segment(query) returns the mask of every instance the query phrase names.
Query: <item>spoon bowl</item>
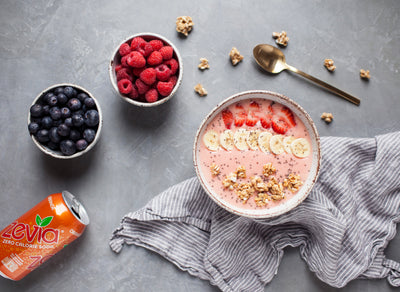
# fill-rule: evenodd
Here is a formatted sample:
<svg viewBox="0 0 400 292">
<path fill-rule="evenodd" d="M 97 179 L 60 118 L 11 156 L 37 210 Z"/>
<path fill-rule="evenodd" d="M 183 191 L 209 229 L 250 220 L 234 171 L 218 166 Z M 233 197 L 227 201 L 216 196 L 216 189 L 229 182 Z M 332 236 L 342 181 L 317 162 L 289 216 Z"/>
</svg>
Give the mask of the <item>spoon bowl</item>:
<svg viewBox="0 0 400 292">
<path fill-rule="evenodd" d="M 361 100 L 329 84 L 291 66 L 286 63 L 285 55 L 280 49 L 267 44 L 260 44 L 253 48 L 253 55 L 258 65 L 264 69 L 264 70 L 273 74 L 277 74 L 286 69 L 298 74 L 314 82 L 324 88 L 353 103 L 359 105 Z"/>
</svg>

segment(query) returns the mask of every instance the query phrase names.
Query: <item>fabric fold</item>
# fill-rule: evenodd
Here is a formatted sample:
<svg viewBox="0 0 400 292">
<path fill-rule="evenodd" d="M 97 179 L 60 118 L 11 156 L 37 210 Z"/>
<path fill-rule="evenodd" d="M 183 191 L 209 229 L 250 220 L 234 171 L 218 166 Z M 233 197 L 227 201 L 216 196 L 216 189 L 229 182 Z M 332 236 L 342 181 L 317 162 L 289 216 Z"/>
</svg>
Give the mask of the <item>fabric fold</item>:
<svg viewBox="0 0 400 292">
<path fill-rule="evenodd" d="M 206 194 L 196 178 L 189 179 L 166 190 L 152 200 L 141 210 L 124 215 L 119 228 L 114 231 L 110 243 L 113 251 L 120 252 L 124 244 L 133 244 L 153 250 L 190 274 L 209 281 L 224 291 L 263 291 L 265 285 L 272 280 L 278 268 L 286 246 L 299 247 L 300 255 L 319 279 L 334 287 L 343 287 L 351 280 L 359 278 L 387 278 L 391 285 L 400 286 L 400 265 L 384 257 L 384 250 L 396 232 L 396 223 L 400 221 L 400 131 L 371 138 L 356 139 L 352 138 L 328 137 L 321 138 L 322 163 L 319 177 L 312 191 L 304 202 L 286 214 L 271 219 L 252 219 L 231 214 L 214 203 Z"/>
</svg>

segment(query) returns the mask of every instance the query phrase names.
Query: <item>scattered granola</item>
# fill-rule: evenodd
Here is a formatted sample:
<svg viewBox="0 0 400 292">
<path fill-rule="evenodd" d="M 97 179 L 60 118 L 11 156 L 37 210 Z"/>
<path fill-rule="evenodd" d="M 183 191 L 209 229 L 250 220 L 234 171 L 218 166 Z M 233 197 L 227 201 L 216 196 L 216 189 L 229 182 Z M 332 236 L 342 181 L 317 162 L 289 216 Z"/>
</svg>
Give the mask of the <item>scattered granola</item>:
<svg viewBox="0 0 400 292">
<path fill-rule="evenodd" d="M 256 191 L 259 192 L 268 192 L 269 188 L 267 184 L 263 181 L 261 177 L 257 176 L 251 178 L 251 183 Z"/>
<path fill-rule="evenodd" d="M 210 166 L 210 169 L 213 176 L 215 176 L 219 175 L 220 171 L 220 167 L 214 163 Z"/>
<path fill-rule="evenodd" d="M 240 183 L 235 190 L 238 195 L 239 199 L 241 199 L 243 203 L 246 203 L 247 201 L 250 197 L 255 191 L 251 183 Z"/>
<path fill-rule="evenodd" d="M 334 62 L 332 59 L 325 59 L 324 61 L 324 65 L 327 69 L 328 70 L 332 72 L 336 69 L 336 65 L 335 67 Z"/>
<path fill-rule="evenodd" d="M 285 46 L 285 48 L 288 44 L 289 38 L 287 37 L 287 33 L 284 31 L 280 32 L 282 33 L 277 32 L 273 32 L 272 37 L 275 39 L 276 43 L 282 46 Z"/>
<path fill-rule="evenodd" d="M 360 77 L 364 79 L 368 79 L 369 81 L 370 77 L 370 71 L 368 70 L 360 69 Z"/>
<path fill-rule="evenodd" d="M 332 122 L 333 118 L 333 114 L 331 113 L 325 113 L 325 112 L 321 115 L 321 119 L 322 119 L 327 123 L 328 123 Z"/>
<path fill-rule="evenodd" d="M 270 195 L 268 193 L 260 192 L 262 193 L 258 193 L 254 200 L 255 200 L 255 202 L 258 207 L 262 207 L 266 205 L 270 199 Z"/>
<path fill-rule="evenodd" d="M 198 83 L 194 88 L 195 92 L 199 94 L 201 96 L 206 96 L 208 93 L 206 89 L 201 85 L 203 84 Z"/>
<path fill-rule="evenodd" d="M 224 187 L 229 189 L 232 190 L 237 186 L 237 177 L 236 173 L 232 173 L 228 174 L 222 182 L 222 183 Z"/>
<path fill-rule="evenodd" d="M 176 31 L 185 35 L 186 36 L 188 36 L 188 33 L 191 31 L 194 24 L 191 17 L 189 16 L 181 16 L 176 18 Z"/>
<path fill-rule="evenodd" d="M 300 175 L 296 175 L 293 173 L 291 173 L 283 182 L 283 186 L 290 190 L 293 193 L 297 192 L 303 183 L 300 179 Z"/>
<path fill-rule="evenodd" d="M 230 52 L 229 54 L 231 61 L 234 66 L 236 65 L 241 61 L 242 61 L 244 57 L 243 57 L 237 49 L 236 47 L 233 47 Z"/>
<path fill-rule="evenodd" d="M 263 166 L 263 174 L 266 178 L 267 177 L 275 173 L 276 172 L 276 168 L 271 164 L 273 163 L 268 163 Z"/>
<path fill-rule="evenodd" d="M 199 69 L 202 70 L 208 69 L 210 68 L 208 60 L 205 58 L 200 58 L 200 64 L 198 66 Z"/>
<path fill-rule="evenodd" d="M 237 178 L 246 178 L 246 170 L 244 166 L 241 166 L 237 168 L 236 172 Z"/>
</svg>

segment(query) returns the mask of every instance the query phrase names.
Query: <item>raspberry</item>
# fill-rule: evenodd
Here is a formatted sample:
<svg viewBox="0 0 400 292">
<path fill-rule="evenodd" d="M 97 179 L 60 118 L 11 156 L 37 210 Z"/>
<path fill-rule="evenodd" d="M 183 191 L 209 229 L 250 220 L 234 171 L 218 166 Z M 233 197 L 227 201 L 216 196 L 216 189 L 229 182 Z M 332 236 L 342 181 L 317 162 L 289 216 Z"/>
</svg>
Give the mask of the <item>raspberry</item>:
<svg viewBox="0 0 400 292">
<path fill-rule="evenodd" d="M 158 51 L 155 51 L 151 53 L 147 60 L 147 63 L 151 66 L 153 66 L 161 64 L 163 60 L 163 58 L 162 54 Z"/>
<path fill-rule="evenodd" d="M 121 94 L 129 94 L 132 90 L 132 82 L 127 79 L 123 79 L 118 82 L 118 88 Z"/>
<path fill-rule="evenodd" d="M 156 70 L 153 68 L 148 68 L 144 70 L 140 73 L 140 79 L 145 83 L 148 85 L 149 85 L 153 84 L 156 80 Z"/>
<path fill-rule="evenodd" d="M 168 81 L 169 82 L 173 84 L 175 86 L 177 82 L 178 78 L 174 75 L 170 77 Z"/>
<path fill-rule="evenodd" d="M 145 57 L 147 57 L 153 52 L 153 48 L 149 43 L 145 42 L 140 44 L 138 49 L 136 50 L 139 52 Z"/>
<path fill-rule="evenodd" d="M 127 62 L 129 66 L 136 68 L 141 68 L 145 66 L 146 65 L 146 61 L 142 54 L 136 51 L 133 51 L 128 55 Z"/>
<path fill-rule="evenodd" d="M 122 56 L 124 56 L 130 53 L 131 51 L 130 47 L 127 43 L 123 43 L 120 47 L 119 50 L 119 54 Z"/>
<path fill-rule="evenodd" d="M 164 96 L 168 96 L 172 91 L 174 87 L 173 83 L 168 82 L 164 82 L 160 81 L 157 84 L 157 89 L 160 94 L 160 95 Z"/>
<path fill-rule="evenodd" d="M 165 46 L 163 47 L 159 50 L 163 57 L 163 60 L 170 60 L 172 58 L 173 54 L 173 48 L 170 46 Z"/>
<path fill-rule="evenodd" d="M 160 40 L 151 40 L 149 43 L 153 48 L 154 51 L 156 51 L 160 50 L 163 46 L 163 42 Z"/>
<path fill-rule="evenodd" d="M 179 66 L 178 62 L 174 59 L 171 59 L 164 62 L 164 64 L 168 66 L 170 68 L 172 76 L 173 74 L 174 76 L 177 71 L 179 67 Z"/>
<path fill-rule="evenodd" d="M 145 97 L 146 101 L 150 103 L 154 102 L 158 100 L 158 93 L 156 89 L 150 89 L 150 90 L 146 92 Z"/>
<path fill-rule="evenodd" d="M 129 57 L 129 54 L 124 56 L 121 58 L 121 66 L 126 68 L 130 67 L 129 66 L 127 62 L 127 58 Z"/>
<path fill-rule="evenodd" d="M 132 91 L 130 92 L 128 96 L 132 99 L 136 99 L 140 96 L 139 95 L 138 91 L 135 85 L 132 86 Z"/>
<path fill-rule="evenodd" d="M 133 68 L 132 71 L 133 75 L 137 77 L 139 77 L 141 72 L 147 68 L 143 67 L 141 68 Z"/>
<path fill-rule="evenodd" d="M 131 44 L 131 50 L 135 50 L 139 47 L 141 43 L 145 43 L 146 41 L 141 37 L 136 37 L 132 39 Z"/>
<path fill-rule="evenodd" d="M 123 67 L 121 64 L 116 66 L 115 67 L 115 72 L 118 73 L 118 71 L 122 69 Z"/>
<path fill-rule="evenodd" d="M 135 84 L 137 88 L 138 93 L 141 95 L 141 94 L 145 94 L 149 89 L 150 87 L 146 84 L 140 79 L 137 79 L 135 83 Z"/>
<path fill-rule="evenodd" d="M 171 74 L 171 69 L 170 71 L 169 67 L 164 64 L 161 64 L 155 68 L 156 74 L 157 79 L 160 81 L 166 81 L 170 78 Z"/>
<path fill-rule="evenodd" d="M 116 75 L 117 81 L 119 81 L 123 79 L 127 79 L 132 82 L 132 78 L 133 79 L 130 73 L 129 69 L 125 68 L 123 68 L 119 70 Z"/>
</svg>

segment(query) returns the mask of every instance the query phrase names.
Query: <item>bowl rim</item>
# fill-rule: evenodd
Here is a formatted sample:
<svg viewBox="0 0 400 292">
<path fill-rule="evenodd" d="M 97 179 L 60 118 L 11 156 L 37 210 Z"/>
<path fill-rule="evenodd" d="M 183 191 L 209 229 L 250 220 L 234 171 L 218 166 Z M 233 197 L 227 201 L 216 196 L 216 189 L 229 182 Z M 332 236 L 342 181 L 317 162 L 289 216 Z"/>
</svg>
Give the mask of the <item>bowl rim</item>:
<svg viewBox="0 0 400 292">
<path fill-rule="evenodd" d="M 60 159 L 70 159 L 75 158 L 81 156 L 86 153 L 93 148 L 99 139 L 103 124 L 103 117 L 99 102 L 97 100 L 89 91 L 82 87 L 78 85 L 70 83 L 60 83 L 48 87 L 40 92 L 32 102 L 30 107 L 35 104 L 39 99 L 51 90 L 55 89 L 55 88 L 63 86 L 63 87 L 70 86 L 79 90 L 85 93 L 95 101 L 96 107 L 99 114 L 99 122 L 95 137 L 95 138 L 88 146 L 85 150 L 77 152 L 74 154 L 69 156 L 60 154 L 57 154 L 61 151 L 55 151 L 50 149 L 46 146 L 37 141 L 34 135 L 30 134 L 31 137 L 36 146 L 44 153 L 52 157 Z M 29 110 L 28 117 L 28 126 L 31 121 L 31 115 Z"/>
<path fill-rule="evenodd" d="M 143 107 L 154 107 L 164 103 L 171 99 L 175 94 L 181 84 L 183 75 L 183 62 L 180 54 L 178 50 L 174 44 L 168 39 L 161 35 L 155 33 L 147 32 L 143 32 L 141 33 L 137 33 L 126 38 L 121 42 L 119 44 L 113 52 L 109 64 L 108 68 L 110 80 L 113 88 L 117 95 L 125 101 L 136 106 Z M 123 95 L 119 92 L 116 80 L 115 68 L 116 58 L 119 54 L 119 49 L 122 44 L 129 41 L 136 37 L 149 37 L 157 39 L 160 39 L 172 47 L 173 49 L 179 64 L 179 72 L 177 81 L 171 93 L 167 96 L 155 102 L 151 103 L 136 101 Z"/>
<path fill-rule="evenodd" d="M 245 217 L 258 219 L 273 218 L 288 212 L 297 207 L 300 203 L 304 201 L 311 191 L 319 175 L 321 160 L 321 153 L 320 138 L 315 124 L 308 113 L 297 103 L 288 97 L 282 94 L 265 90 L 250 90 L 234 94 L 224 100 L 215 107 L 205 116 L 198 129 L 194 140 L 193 151 L 193 162 L 196 174 L 202 187 L 209 197 L 221 207 L 234 214 Z M 312 163 L 310 171 L 313 170 L 313 165 L 315 162 L 315 173 L 308 184 L 302 196 L 295 197 L 297 194 L 288 201 L 287 200 L 286 208 L 279 208 L 263 209 L 258 213 L 251 213 L 252 210 L 248 209 L 240 209 L 228 206 L 221 197 L 208 188 L 206 183 L 201 174 L 199 165 L 198 164 L 198 156 L 197 151 L 201 133 L 205 128 L 212 117 L 219 111 L 228 104 L 232 104 L 234 103 L 243 96 L 250 96 L 245 99 L 251 99 L 251 95 L 254 95 L 254 98 L 263 98 L 259 95 L 265 95 L 267 99 L 271 99 L 271 95 L 279 100 L 287 103 L 299 110 L 304 116 L 311 130 L 312 130 L 316 147 L 313 147 L 313 152 L 312 154 L 316 161 Z M 310 137 L 313 141 L 311 134 Z M 266 211 L 262 213 L 261 211 Z"/>
</svg>

